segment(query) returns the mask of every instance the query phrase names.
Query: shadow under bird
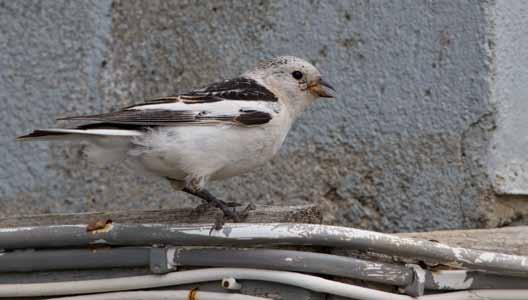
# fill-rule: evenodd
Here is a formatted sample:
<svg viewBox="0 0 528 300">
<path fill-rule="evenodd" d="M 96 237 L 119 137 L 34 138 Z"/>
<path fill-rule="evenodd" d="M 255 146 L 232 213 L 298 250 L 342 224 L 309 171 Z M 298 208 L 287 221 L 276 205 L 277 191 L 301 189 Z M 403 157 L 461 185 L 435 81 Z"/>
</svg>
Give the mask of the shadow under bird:
<svg viewBox="0 0 528 300">
<path fill-rule="evenodd" d="M 251 170 L 269 160 L 277 153 L 294 121 L 307 107 L 321 97 L 332 98 L 332 86 L 322 79 L 319 71 L 311 63 L 296 57 L 285 56 L 258 63 L 256 67 L 236 78 L 212 84 L 206 87 L 177 95 L 148 100 L 144 103 L 124 108 L 115 112 L 93 115 L 66 117 L 58 120 L 82 121 L 86 124 L 73 128 L 38 129 L 17 139 L 22 140 L 83 140 L 89 143 L 86 152 L 88 158 L 104 163 L 126 160 L 139 170 L 168 179 L 174 188 L 196 196 L 221 209 L 226 217 L 238 222 L 243 216 L 233 208 L 237 204 L 227 203 L 215 197 L 205 188 L 208 181 L 236 176 Z"/>
</svg>

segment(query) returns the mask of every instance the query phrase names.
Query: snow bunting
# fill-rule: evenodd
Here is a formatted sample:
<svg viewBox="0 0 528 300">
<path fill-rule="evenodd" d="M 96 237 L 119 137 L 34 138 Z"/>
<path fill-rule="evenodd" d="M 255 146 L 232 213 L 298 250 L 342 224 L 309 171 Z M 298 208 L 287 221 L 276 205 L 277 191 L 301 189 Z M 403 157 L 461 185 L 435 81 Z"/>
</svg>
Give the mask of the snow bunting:
<svg viewBox="0 0 528 300">
<path fill-rule="evenodd" d="M 209 193 L 205 187 L 208 181 L 224 179 L 250 171 L 269 160 L 277 153 L 294 121 L 302 111 L 320 97 L 327 98 L 333 97 L 329 90 L 334 90 L 321 76 L 319 71 L 310 63 L 297 57 L 283 56 L 259 63 L 255 68 L 236 78 L 212 84 L 206 87 L 177 95 L 149 100 L 144 103 L 124 108 L 115 112 L 93 115 L 66 117 L 59 120 L 83 121 L 87 124 L 72 128 L 39 129 L 17 139 L 22 140 L 83 140 L 90 143 L 85 152 L 90 159 L 105 163 L 127 160 L 139 169 L 168 179 L 174 188 L 196 196 L 221 209 L 224 216 L 240 222 L 239 214 L 228 204 Z"/>
</svg>

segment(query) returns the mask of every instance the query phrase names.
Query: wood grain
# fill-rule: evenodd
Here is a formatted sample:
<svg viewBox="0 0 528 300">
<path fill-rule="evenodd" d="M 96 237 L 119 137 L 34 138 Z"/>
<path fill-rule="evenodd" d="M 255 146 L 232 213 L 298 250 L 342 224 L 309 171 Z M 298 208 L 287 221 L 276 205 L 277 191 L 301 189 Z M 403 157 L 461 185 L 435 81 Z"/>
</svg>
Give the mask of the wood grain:
<svg viewBox="0 0 528 300">
<path fill-rule="evenodd" d="M 204 211 L 200 211 L 190 208 L 176 209 L 139 211 L 92 212 L 88 213 L 58 214 L 50 214 L 23 216 L 13 216 L 0 219 L 0 227 L 5 228 L 35 226 L 56 225 L 93 224 L 109 220 L 119 223 L 130 223 L 134 224 L 145 223 L 161 223 L 184 224 L 213 223 L 220 212 L 218 209 L 211 209 Z M 250 211 L 245 223 L 265 223 L 280 222 L 303 223 L 319 224 L 322 220 L 322 215 L 319 209 L 314 205 L 305 205 L 301 206 L 287 206 L 283 207 L 275 206 L 257 206 L 255 210 Z"/>
<path fill-rule="evenodd" d="M 482 250 L 487 251 L 499 252 L 518 255 L 528 256 L 528 226 L 516 226 L 490 229 L 452 230 L 414 233 L 401 233 L 396 235 L 403 237 L 410 237 L 414 238 L 432 240 L 452 246 Z"/>
</svg>

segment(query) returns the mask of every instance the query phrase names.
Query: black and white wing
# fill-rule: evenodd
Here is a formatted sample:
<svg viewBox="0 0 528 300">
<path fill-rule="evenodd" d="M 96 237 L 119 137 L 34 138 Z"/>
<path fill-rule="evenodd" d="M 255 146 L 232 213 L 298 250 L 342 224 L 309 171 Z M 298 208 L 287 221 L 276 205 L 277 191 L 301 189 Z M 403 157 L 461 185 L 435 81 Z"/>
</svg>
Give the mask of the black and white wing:
<svg viewBox="0 0 528 300">
<path fill-rule="evenodd" d="M 207 87 L 175 96 L 155 99 L 142 104 L 131 106 L 119 111 L 103 114 L 62 118 L 59 120 L 75 120 L 99 122 L 95 124 L 83 125 L 88 127 L 107 126 L 141 126 L 145 127 L 156 126 L 197 125 L 226 124 L 245 126 L 261 125 L 269 122 L 278 111 L 278 99 L 272 92 L 252 79 L 244 78 L 237 78 L 214 84 Z"/>
<path fill-rule="evenodd" d="M 228 125 L 245 127 L 263 125 L 271 121 L 279 111 L 279 105 L 277 97 L 269 90 L 254 80 L 247 78 L 236 78 L 213 84 L 204 88 L 174 96 L 154 99 L 138 105 L 131 106 L 115 112 L 93 115 L 59 118 L 59 120 L 71 120 L 86 121 L 86 124 L 74 128 L 60 129 L 51 129 L 37 130 L 27 135 L 18 138 L 22 140 L 37 139 L 63 138 L 74 135 L 133 136 L 140 135 L 142 131 L 152 127 L 165 126 L 198 125 Z"/>
<path fill-rule="evenodd" d="M 131 107 L 136 107 L 144 105 L 155 104 L 181 102 L 189 104 L 198 103 L 207 103 L 223 101 L 254 101 L 277 102 L 278 98 L 268 89 L 254 80 L 248 78 L 240 77 L 212 84 L 204 88 L 199 89 L 173 96 L 159 98 L 147 100 L 146 103 L 133 106 Z"/>
<path fill-rule="evenodd" d="M 101 122 L 96 124 L 83 125 L 82 128 L 95 128 L 99 127 L 103 124 L 107 127 L 120 127 L 130 129 L 134 126 L 142 126 L 146 127 L 159 126 L 196 125 L 227 124 L 245 126 L 259 125 L 267 123 L 272 119 L 272 113 L 254 108 L 245 108 L 241 107 L 237 110 L 225 111 L 227 110 L 208 110 L 206 109 L 200 110 L 193 109 L 173 110 L 177 107 L 153 108 L 146 105 L 141 109 L 127 109 L 115 112 L 103 114 L 60 118 L 59 120 L 75 120 L 97 122 Z M 129 125 L 128 128 L 122 125 Z"/>
</svg>

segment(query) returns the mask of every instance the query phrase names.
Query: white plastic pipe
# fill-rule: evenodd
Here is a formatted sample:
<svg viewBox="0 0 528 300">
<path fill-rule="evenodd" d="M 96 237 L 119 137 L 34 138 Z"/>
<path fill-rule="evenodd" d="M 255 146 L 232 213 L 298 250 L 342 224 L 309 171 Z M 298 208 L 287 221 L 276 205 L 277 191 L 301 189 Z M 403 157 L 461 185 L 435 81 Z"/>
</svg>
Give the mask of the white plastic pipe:
<svg viewBox="0 0 528 300">
<path fill-rule="evenodd" d="M 236 279 L 232 277 L 227 277 L 229 278 L 223 278 L 222 281 L 222 287 L 228 290 L 239 290 L 243 287 L 242 286 Z"/>
<path fill-rule="evenodd" d="M 290 272 L 254 269 L 232 268 L 210 268 L 170 273 L 162 275 L 151 275 L 117 278 L 78 281 L 43 283 L 17 284 L 0 284 L 0 296 L 9 298 L 82 294 L 143 289 L 215 281 L 219 281 L 227 277 L 232 277 L 238 280 L 258 280 L 279 283 L 304 288 L 308 290 L 362 300 L 410 300 L 415 298 L 407 296 L 384 292 L 325 279 L 319 277 L 303 274 Z"/>
<path fill-rule="evenodd" d="M 135 291 L 131 292 L 125 292 L 107 293 L 87 295 L 67 297 L 53 298 L 47 300 L 188 300 L 192 298 L 203 300 L 270 300 L 269 298 L 265 298 L 239 294 L 227 293 L 218 293 L 195 291 L 194 297 L 190 297 L 190 291 Z"/>
</svg>

